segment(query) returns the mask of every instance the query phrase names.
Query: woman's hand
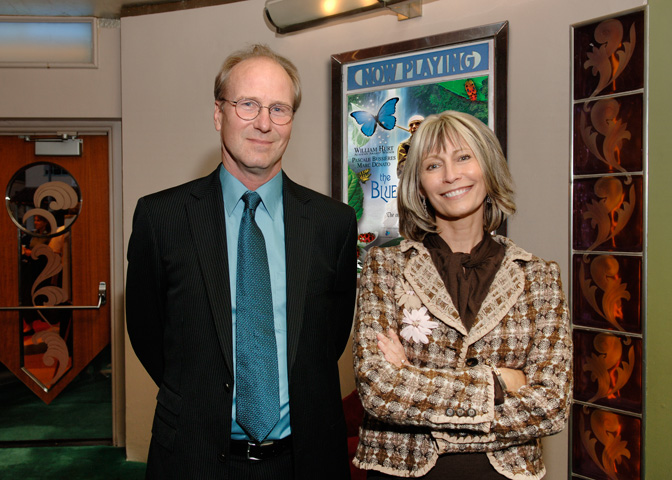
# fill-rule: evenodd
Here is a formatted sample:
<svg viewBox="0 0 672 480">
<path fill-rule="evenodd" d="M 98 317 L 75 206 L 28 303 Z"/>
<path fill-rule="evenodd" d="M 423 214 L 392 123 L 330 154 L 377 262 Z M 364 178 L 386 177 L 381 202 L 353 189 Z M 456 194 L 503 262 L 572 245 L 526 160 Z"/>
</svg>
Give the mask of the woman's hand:
<svg viewBox="0 0 672 480">
<path fill-rule="evenodd" d="M 504 367 L 500 367 L 499 370 L 507 388 L 505 389 L 508 391 L 514 392 L 523 386 L 527 384 L 527 380 L 525 374 L 520 370 L 506 368 Z"/>
<path fill-rule="evenodd" d="M 378 346 L 385 357 L 385 359 L 399 368 L 405 365 L 408 361 L 403 347 L 397 334 L 390 328 L 388 332 L 389 337 L 381 333 L 377 334 Z"/>
</svg>

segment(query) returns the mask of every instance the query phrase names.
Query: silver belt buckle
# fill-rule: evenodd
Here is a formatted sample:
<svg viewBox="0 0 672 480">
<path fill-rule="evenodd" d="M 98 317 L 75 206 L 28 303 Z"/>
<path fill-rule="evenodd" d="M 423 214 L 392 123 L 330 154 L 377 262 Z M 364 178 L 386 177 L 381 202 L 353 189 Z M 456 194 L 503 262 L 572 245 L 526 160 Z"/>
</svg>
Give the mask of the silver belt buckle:
<svg viewBox="0 0 672 480">
<path fill-rule="evenodd" d="M 256 446 L 257 445 L 253 443 L 248 441 L 247 444 L 247 454 L 246 456 L 248 460 L 258 461 L 262 459 L 260 458 L 253 457 L 250 455 L 250 451 L 252 446 Z"/>
<path fill-rule="evenodd" d="M 263 459 L 261 458 L 254 457 L 250 455 L 250 451 L 252 446 L 256 446 L 261 447 L 269 445 L 271 445 L 275 442 L 271 440 L 270 441 L 268 440 L 258 444 L 251 442 L 247 441 L 247 458 L 248 460 L 259 461 Z"/>
</svg>

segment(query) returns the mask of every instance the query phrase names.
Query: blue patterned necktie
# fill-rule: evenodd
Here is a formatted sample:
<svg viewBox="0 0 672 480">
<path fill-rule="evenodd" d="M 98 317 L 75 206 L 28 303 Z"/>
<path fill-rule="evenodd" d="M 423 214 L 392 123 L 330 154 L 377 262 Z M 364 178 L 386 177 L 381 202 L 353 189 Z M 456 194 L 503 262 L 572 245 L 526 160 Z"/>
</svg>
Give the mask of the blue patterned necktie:
<svg viewBox="0 0 672 480">
<path fill-rule="evenodd" d="M 266 248 L 263 235 L 255 221 L 255 211 L 262 199 L 256 192 L 247 191 L 242 197 L 245 207 L 241 221 L 238 242 L 237 266 L 236 319 L 236 418 L 238 424 L 254 439 L 260 442 L 266 438 L 279 419 L 279 388 L 277 354 L 270 277 Z"/>
</svg>

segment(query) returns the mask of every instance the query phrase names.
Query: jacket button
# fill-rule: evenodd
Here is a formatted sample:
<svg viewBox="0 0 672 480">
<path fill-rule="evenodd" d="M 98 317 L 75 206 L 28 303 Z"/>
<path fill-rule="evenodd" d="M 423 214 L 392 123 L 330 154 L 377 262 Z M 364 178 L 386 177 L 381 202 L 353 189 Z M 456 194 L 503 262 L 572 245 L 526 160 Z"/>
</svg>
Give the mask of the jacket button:
<svg viewBox="0 0 672 480">
<path fill-rule="evenodd" d="M 476 413 L 475 409 L 471 408 L 467 410 L 467 415 L 471 417 L 475 417 Z"/>
<path fill-rule="evenodd" d="M 457 416 L 460 417 L 464 416 L 464 409 L 460 408 L 458 408 L 456 414 L 457 412 Z"/>
<path fill-rule="evenodd" d="M 452 408 L 448 408 L 446 411 L 446 415 L 451 417 L 454 416 L 454 410 Z"/>
<path fill-rule="evenodd" d="M 474 367 L 478 365 L 478 359 L 471 357 L 473 358 L 468 358 L 466 361 L 466 365 L 469 367 Z"/>
<path fill-rule="evenodd" d="M 226 454 L 224 453 L 219 453 L 217 456 L 218 461 L 222 463 L 226 463 Z"/>
</svg>

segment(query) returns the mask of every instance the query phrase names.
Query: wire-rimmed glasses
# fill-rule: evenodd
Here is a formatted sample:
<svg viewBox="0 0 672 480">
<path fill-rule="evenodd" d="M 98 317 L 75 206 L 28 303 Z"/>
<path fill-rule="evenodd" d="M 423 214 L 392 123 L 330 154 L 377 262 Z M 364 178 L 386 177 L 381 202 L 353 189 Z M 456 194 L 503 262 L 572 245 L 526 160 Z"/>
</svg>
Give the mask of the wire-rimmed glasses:
<svg viewBox="0 0 672 480">
<path fill-rule="evenodd" d="M 294 113 L 294 109 L 288 105 L 279 103 L 268 106 L 264 106 L 252 99 L 243 99 L 234 101 L 222 98 L 220 99 L 233 105 L 238 117 L 247 121 L 254 120 L 259 114 L 262 108 L 268 108 L 270 120 L 275 124 L 280 126 L 288 124 L 292 120 Z"/>
</svg>

